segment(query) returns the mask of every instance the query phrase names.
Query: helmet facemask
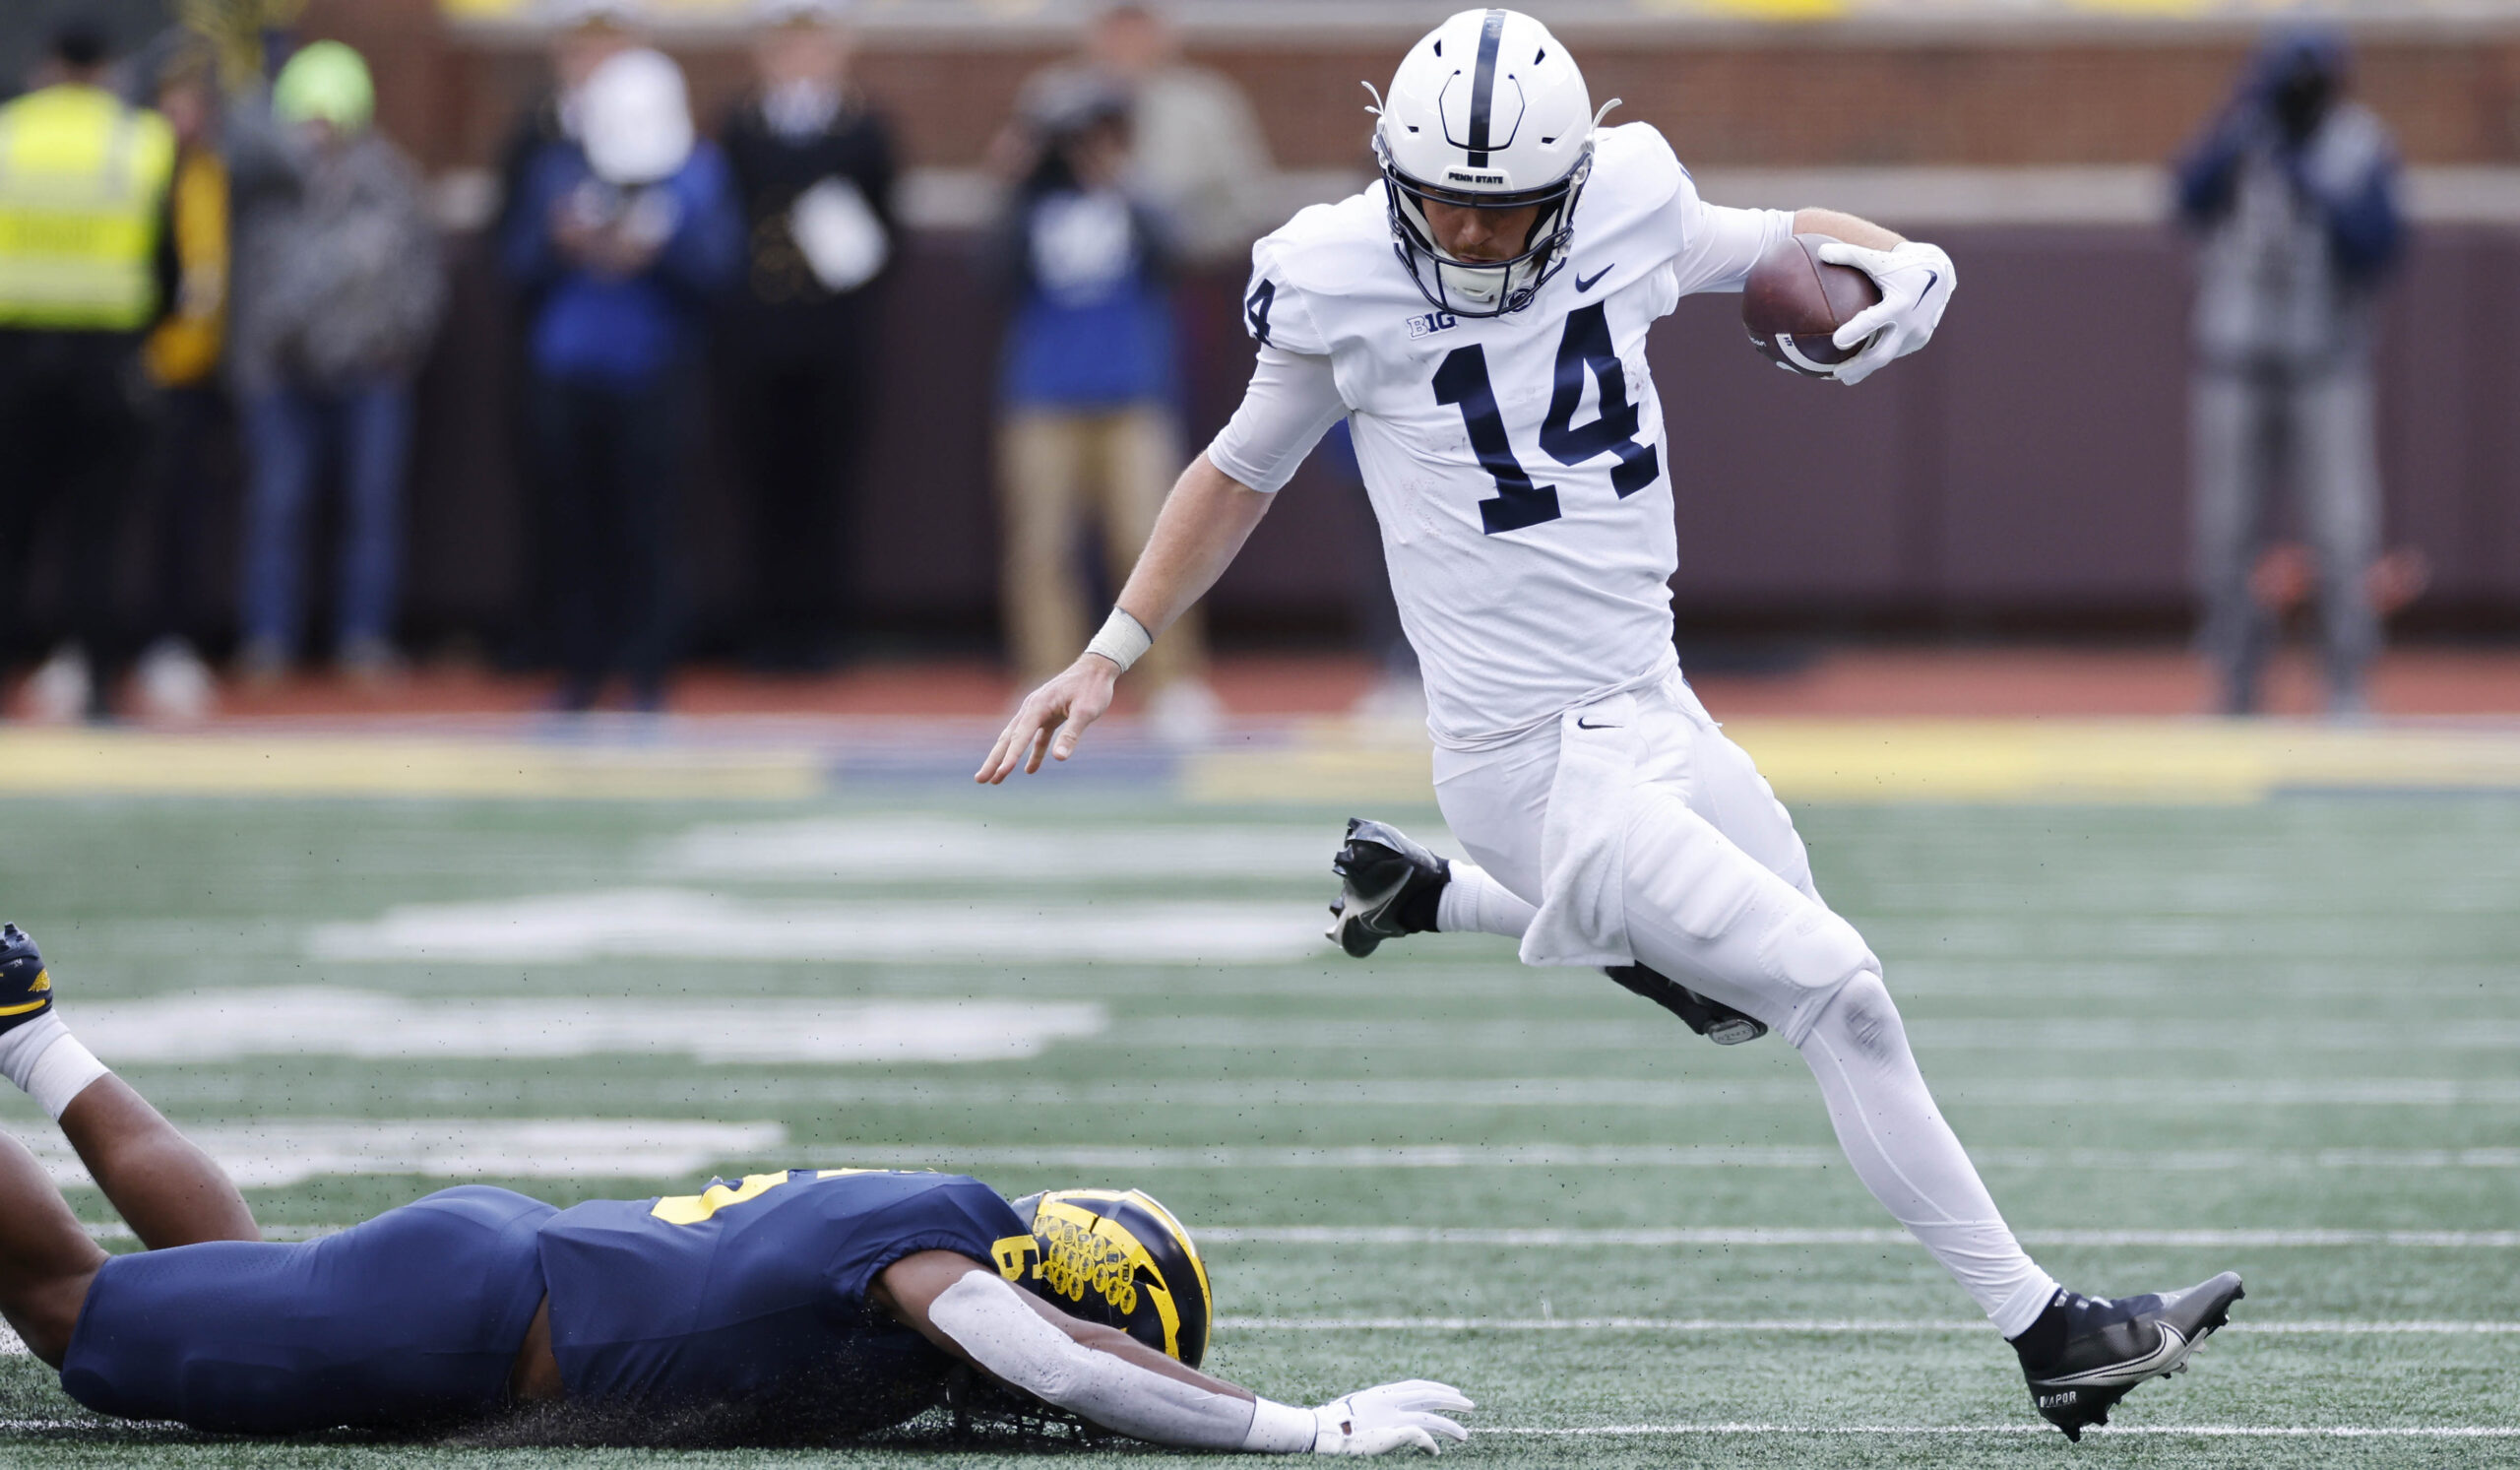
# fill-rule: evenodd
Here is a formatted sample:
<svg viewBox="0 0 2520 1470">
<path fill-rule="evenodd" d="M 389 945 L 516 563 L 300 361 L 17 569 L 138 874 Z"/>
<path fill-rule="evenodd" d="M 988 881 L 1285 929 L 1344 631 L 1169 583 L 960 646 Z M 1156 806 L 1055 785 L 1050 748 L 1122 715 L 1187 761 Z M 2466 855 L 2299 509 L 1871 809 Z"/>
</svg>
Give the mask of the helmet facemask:
<svg viewBox="0 0 2520 1470">
<path fill-rule="evenodd" d="M 1397 165 L 1379 128 L 1372 140 L 1384 181 L 1395 251 L 1427 301 L 1441 311 L 1464 317 L 1495 317 L 1522 309 L 1567 261 L 1572 220 L 1594 158 L 1589 143 L 1566 176 L 1542 187 L 1514 192 L 1473 193 L 1432 185 L 1407 175 Z M 1438 244 L 1424 206 L 1429 202 L 1460 208 L 1502 211 L 1538 206 L 1520 253 L 1501 261 L 1465 261 L 1446 254 Z"/>
</svg>

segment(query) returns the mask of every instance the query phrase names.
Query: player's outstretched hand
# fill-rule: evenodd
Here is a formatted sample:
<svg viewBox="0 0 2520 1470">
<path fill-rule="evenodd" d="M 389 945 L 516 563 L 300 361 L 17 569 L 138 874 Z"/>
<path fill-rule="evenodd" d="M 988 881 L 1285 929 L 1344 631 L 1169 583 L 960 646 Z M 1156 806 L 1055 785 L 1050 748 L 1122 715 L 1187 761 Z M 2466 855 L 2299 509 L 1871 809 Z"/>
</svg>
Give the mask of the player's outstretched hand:
<svg viewBox="0 0 2520 1470">
<path fill-rule="evenodd" d="M 1314 1453 L 1344 1455 L 1377 1455 L 1412 1446 L 1431 1455 L 1440 1452 L 1438 1437 L 1460 1442 L 1469 1439 L 1469 1431 L 1447 1415 L 1469 1411 L 1476 1406 L 1452 1386 L 1425 1380 L 1411 1380 L 1363 1389 L 1315 1409 L 1317 1432 Z"/>
<path fill-rule="evenodd" d="M 1028 775 L 1039 771 L 1045 755 L 1063 762 L 1072 754 L 1084 731 L 1102 716 L 1111 704 L 1118 669 L 1112 661 L 1098 654 L 1084 654 L 1067 669 L 1026 696 L 975 777 L 978 784 L 1000 784 L 1020 766 Z"/>
<path fill-rule="evenodd" d="M 1925 242 L 1908 241 L 1887 252 L 1835 241 L 1820 247 L 1817 254 L 1822 263 L 1852 267 L 1870 277 L 1882 291 L 1881 301 L 1851 318 L 1833 334 L 1832 341 L 1841 351 L 1863 345 L 1863 350 L 1834 370 L 1836 381 L 1851 386 L 1891 362 L 1923 347 L 1936 329 L 1956 285 L 1956 272 L 1946 252 Z"/>
</svg>

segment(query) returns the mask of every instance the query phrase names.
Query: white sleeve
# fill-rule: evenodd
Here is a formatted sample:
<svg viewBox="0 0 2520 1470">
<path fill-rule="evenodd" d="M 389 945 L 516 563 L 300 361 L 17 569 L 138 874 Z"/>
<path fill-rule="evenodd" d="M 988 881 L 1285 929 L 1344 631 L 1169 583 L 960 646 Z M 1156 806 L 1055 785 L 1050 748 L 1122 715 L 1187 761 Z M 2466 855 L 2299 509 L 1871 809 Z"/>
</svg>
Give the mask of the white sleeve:
<svg viewBox="0 0 2520 1470">
<path fill-rule="evenodd" d="M 1249 1403 L 1156 1372 L 1078 1343 L 1040 1315 L 1013 1285 L 986 1271 L 975 1269 L 940 1294 L 929 1308 L 929 1320 L 992 1376 L 1054 1406 L 1070 1410 L 1102 1427 L 1156 1443 L 1209 1450 L 1300 1453 L 1312 1449 L 1316 1430 L 1313 1412 L 1259 1399 Z"/>
<path fill-rule="evenodd" d="M 1349 410 L 1341 397 L 1329 357 L 1299 354 L 1275 346 L 1262 346 L 1245 397 L 1233 416 L 1207 449 L 1207 458 L 1220 471 L 1245 486 L 1274 493 L 1287 482 L 1319 440 Z"/>
<path fill-rule="evenodd" d="M 1703 291 L 1740 291 L 1751 268 L 1768 248 L 1794 234 L 1792 212 L 1733 208 L 1708 204 L 1697 195 L 1693 180 L 1684 179 L 1666 216 L 1679 233 L 1679 243 L 1671 262 L 1680 295 Z"/>
</svg>

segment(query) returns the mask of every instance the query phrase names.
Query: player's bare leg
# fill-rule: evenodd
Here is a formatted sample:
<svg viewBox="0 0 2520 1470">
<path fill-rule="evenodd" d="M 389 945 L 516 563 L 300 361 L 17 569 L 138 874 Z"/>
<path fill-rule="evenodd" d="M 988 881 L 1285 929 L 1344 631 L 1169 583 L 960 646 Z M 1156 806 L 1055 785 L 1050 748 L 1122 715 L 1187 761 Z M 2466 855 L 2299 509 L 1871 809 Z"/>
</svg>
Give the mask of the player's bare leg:
<svg viewBox="0 0 2520 1470">
<path fill-rule="evenodd" d="M 53 982 L 32 938 L 12 925 L 0 929 L 0 1070 L 54 1117 L 97 1186 L 149 1249 L 213 1241 L 257 1241 L 261 1237 L 244 1200 L 217 1165 L 121 1079 L 104 1068 L 70 1032 L 53 1008 Z"/>
<path fill-rule="evenodd" d="M 210 1241 L 258 1241 L 262 1238 L 245 1200 L 218 1165 L 117 1075 L 106 1073 L 82 1090 L 61 1116 L 60 1126 L 102 1192 L 147 1248 L 156 1249 Z"/>
<path fill-rule="evenodd" d="M 0 1312 L 37 1358 L 56 1369 L 60 1365 L 92 1281 L 108 1256 L 86 1233 L 32 1152 L 14 1138 L 0 1135 Z"/>
</svg>

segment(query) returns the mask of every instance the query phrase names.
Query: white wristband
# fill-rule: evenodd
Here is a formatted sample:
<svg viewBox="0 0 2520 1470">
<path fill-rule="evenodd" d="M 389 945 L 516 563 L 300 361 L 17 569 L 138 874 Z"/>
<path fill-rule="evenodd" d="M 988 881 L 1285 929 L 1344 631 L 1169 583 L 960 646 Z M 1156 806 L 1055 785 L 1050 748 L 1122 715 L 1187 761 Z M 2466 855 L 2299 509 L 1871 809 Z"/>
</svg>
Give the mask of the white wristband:
<svg viewBox="0 0 2520 1470">
<path fill-rule="evenodd" d="M 1132 614 L 1115 607 L 1101 629 L 1088 644 L 1085 652 L 1104 657 L 1114 663 L 1124 672 L 1152 647 L 1153 635 Z"/>
<path fill-rule="evenodd" d="M 1242 1452 L 1284 1454 L 1310 1453 L 1315 1446 L 1317 1436 L 1317 1418 L 1313 1410 L 1257 1398 L 1253 1420 L 1240 1446 Z"/>
<path fill-rule="evenodd" d="M 31 1097 L 57 1123 L 70 1104 L 89 1086 L 108 1073 L 107 1069 L 86 1047 L 66 1031 L 35 1059 L 26 1089 Z"/>
</svg>

